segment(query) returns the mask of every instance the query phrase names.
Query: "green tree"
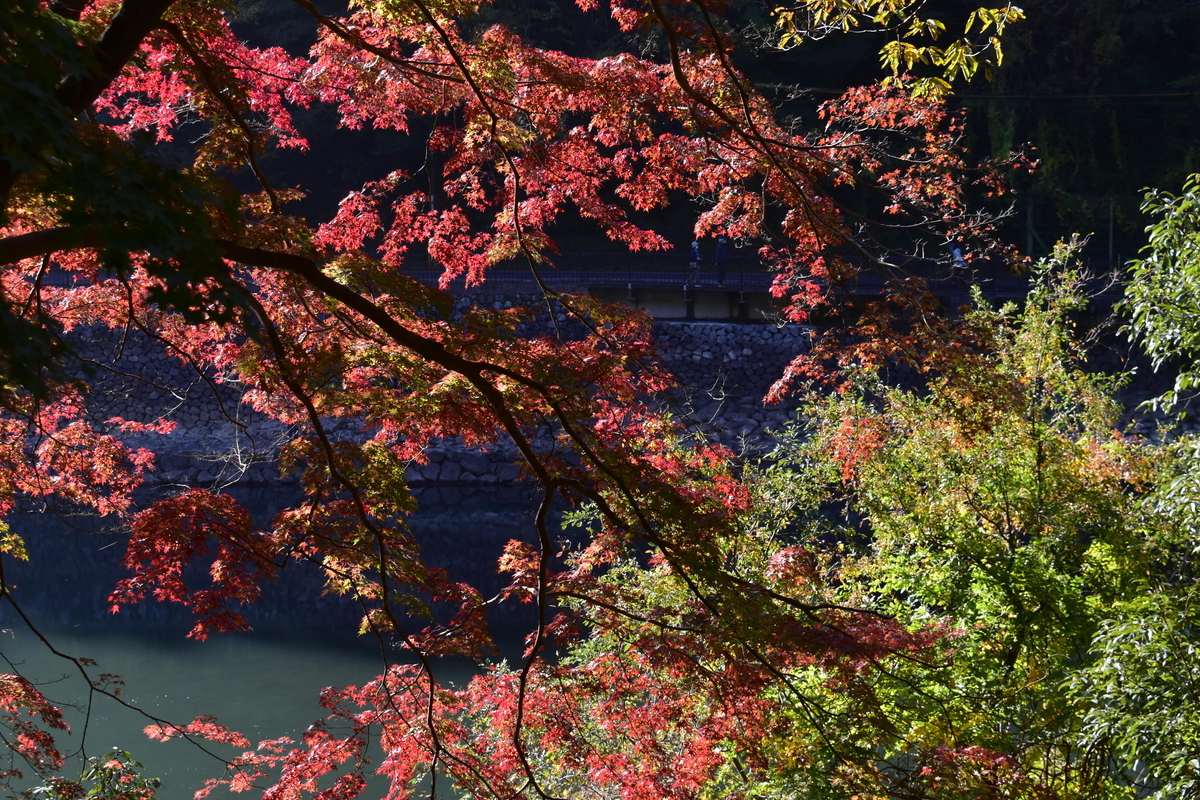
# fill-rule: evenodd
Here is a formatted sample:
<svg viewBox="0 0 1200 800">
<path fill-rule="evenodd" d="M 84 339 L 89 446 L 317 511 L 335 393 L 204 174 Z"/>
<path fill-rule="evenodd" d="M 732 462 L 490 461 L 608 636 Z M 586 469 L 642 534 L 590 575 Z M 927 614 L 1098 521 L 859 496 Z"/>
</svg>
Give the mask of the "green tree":
<svg viewBox="0 0 1200 800">
<path fill-rule="evenodd" d="M 874 679 L 869 702 L 830 695 L 822 701 L 835 711 L 823 734 L 826 741 L 856 743 L 871 759 L 846 784 L 873 796 L 1097 798 L 1133 796 L 1132 774 L 1111 759 L 1112 741 L 1098 734 L 1101 724 L 1087 715 L 1106 699 L 1089 691 L 1070 696 L 1063 687 L 1096 660 L 1092 641 L 1115 629 L 1115 620 L 1154 589 L 1146 575 L 1164 536 L 1181 536 L 1153 497 L 1158 483 L 1170 483 L 1177 457 L 1169 450 L 1116 435 L 1115 381 L 1086 373 L 1069 331 L 1069 312 L 1080 300 L 1073 291 L 1042 286 L 1032 292 L 1023 310 L 978 308 L 963 318 L 955 346 L 925 354 L 927 389 L 906 391 L 873 383 L 865 370 L 855 377 L 856 391 L 816 403 L 810 434 L 795 441 L 787 458 L 764 475 L 782 498 L 793 481 L 804 490 L 794 501 L 796 541 L 821 562 L 837 566 L 825 576 L 832 602 L 874 609 L 913 632 L 941 630 L 940 648 L 913 659 L 893 662 Z M 1041 274 L 1062 271 L 1064 251 Z M 1150 758 L 1150 751 L 1126 749 L 1128 758 Z M 810 773 L 796 790 L 812 791 Z M 1052 286 L 1072 279 L 1055 274 Z"/>
<path fill-rule="evenodd" d="M 888 387 L 863 365 L 851 371 L 849 392 L 812 400 L 809 425 L 785 435 L 781 451 L 744 475 L 737 520 L 709 542 L 720 575 L 662 548 L 589 547 L 572 553 L 558 596 L 558 631 L 581 625 L 589 632 L 529 679 L 529 756 L 543 788 L 559 797 L 581 797 L 598 790 L 632 797 L 658 786 L 697 797 L 1131 799 L 1151 789 L 1163 796 L 1193 796 L 1197 659 L 1193 621 L 1195 527 L 1194 442 L 1155 443 L 1118 434 L 1117 379 L 1085 372 L 1069 319 L 1081 302 L 1064 247 L 1038 271 L 1042 282 L 1021 309 L 979 306 L 955 324 L 956 337 L 927 342 L 918 332 L 905 345 L 927 380 L 919 391 Z M 514 547 L 504 565 L 516 573 L 531 573 L 535 555 Z M 488 726 L 469 718 L 454 734 L 476 743 Z M 492 692 L 517 676 L 497 672 L 478 683 Z M 600 575 L 586 567 L 599 557 L 610 560 Z M 594 513 L 584 524 L 604 525 Z"/>
<path fill-rule="evenodd" d="M 1130 331 L 1151 358 L 1156 369 L 1170 367 L 1177 370 L 1174 390 L 1164 399 L 1174 404 L 1184 393 L 1200 388 L 1200 175 L 1191 175 L 1183 185 L 1183 192 L 1178 195 L 1155 189 L 1146 193 L 1142 209 L 1152 220 L 1146 230 L 1150 240 L 1139 258 L 1130 262 L 1131 275 L 1126 291 L 1125 307 L 1130 319 Z"/>
<path fill-rule="evenodd" d="M 1083 720 L 1081 747 L 1087 749 L 1110 750 L 1132 783 L 1146 788 L 1150 796 L 1163 800 L 1190 800 L 1200 796 L 1200 714 L 1196 713 L 1200 698 L 1200 616 L 1196 608 L 1196 587 L 1193 583 L 1185 588 L 1168 589 L 1163 587 L 1120 605 L 1102 624 L 1095 637 L 1091 665 L 1070 681 L 1074 696 L 1087 705 Z"/>
<path fill-rule="evenodd" d="M 107 753 L 89 758 L 78 783 L 61 782 L 22 793 L 22 797 L 32 800 L 81 800 L 85 798 L 92 800 L 153 800 L 162 782 L 156 778 L 147 778 L 142 775 L 145 765 L 134 760 L 129 752 L 115 747 Z"/>
</svg>

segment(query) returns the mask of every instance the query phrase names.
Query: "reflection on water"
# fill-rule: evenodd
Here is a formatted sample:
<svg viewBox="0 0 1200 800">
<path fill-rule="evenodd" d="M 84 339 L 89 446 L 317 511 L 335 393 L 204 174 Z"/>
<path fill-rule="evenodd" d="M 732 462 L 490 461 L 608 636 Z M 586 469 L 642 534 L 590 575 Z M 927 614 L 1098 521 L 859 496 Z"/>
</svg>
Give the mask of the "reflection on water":
<svg viewBox="0 0 1200 800">
<path fill-rule="evenodd" d="M 380 674 L 385 658 L 400 659 L 402 654 L 381 652 L 378 643 L 355 635 L 360 610 L 349 600 L 321 595 L 319 572 L 310 565 L 291 565 L 267 587 L 261 602 L 246 614 L 255 632 L 214 636 L 202 644 L 184 639 L 190 620 L 178 608 L 147 602 L 112 615 L 104 598 L 121 573 L 119 537 L 111 533 L 75 530 L 53 515 L 25 514 L 14 520 L 14 528 L 26 537 L 30 554 L 28 564 L 5 559 L 5 576 L 26 611 L 60 651 L 100 662 L 93 672 L 117 673 L 126 681 L 126 700 L 155 716 L 182 723 L 207 713 L 254 741 L 287 735 L 295 738 L 322 715 L 315 701 L 321 688 L 331 685 L 361 684 Z M 509 539 L 530 537 L 531 500 L 517 490 L 453 494 L 449 499 L 426 495 L 411 525 L 432 565 L 447 567 L 456 578 L 474 583 L 486 593 L 500 589 L 502 578 L 495 570 L 496 559 Z M 148 719 L 101 697 L 87 719 L 85 739 L 83 709 L 66 711 L 74 732 L 64 750 L 93 756 L 117 745 L 147 765 L 147 774 L 164 779 L 161 797 L 189 797 L 206 777 L 220 773 L 219 763 L 184 741 L 152 742 L 141 733 Z M 26 676 L 39 681 L 59 681 L 41 687 L 54 703 L 65 706 L 82 702 L 87 692 L 73 665 L 50 653 L 7 605 L 0 605 L 0 652 Z M 532 622 L 530 606 L 500 609 L 491 622 L 505 652 L 513 649 Z M 261 524 L 293 498 L 260 493 L 242 496 Z M 440 679 L 461 682 L 471 674 L 469 663 L 439 664 Z M 233 755 L 232 748 L 212 747 L 222 756 Z M 380 796 L 375 785 L 364 796 Z"/>
</svg>

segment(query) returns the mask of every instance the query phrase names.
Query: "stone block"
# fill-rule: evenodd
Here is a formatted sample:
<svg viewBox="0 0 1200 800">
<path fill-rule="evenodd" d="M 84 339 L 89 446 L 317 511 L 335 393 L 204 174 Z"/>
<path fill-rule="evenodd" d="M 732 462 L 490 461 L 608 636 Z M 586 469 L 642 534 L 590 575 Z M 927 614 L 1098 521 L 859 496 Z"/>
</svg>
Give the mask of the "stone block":
<svg viewBox="0 0 1200 800">
<path fill-rule="evenodd" d="M 476 475 L 481 475 L 489 473 L 491 469 L 491 459 L 485 454 L 477 452 L 468 452 L 463 454 L 460 463 L 464 471 Z"/>
<path fill-rule="evenodd" d="M 180 454 L 168 454 L 160 457 L 159 462 L 162 468 L 166 470 L 175 471 L 185 469 L 190 465 L 191 459 L 184 455 Z"/>
<path fill-rule="evenodd" d="M 510 483 L 519 480 L 523 473 L 523 470 L 515 464 L 509 463 L 500 465 L 497 469 L 496 476 L 498 481 L 504 483 Z"/>
</svg>

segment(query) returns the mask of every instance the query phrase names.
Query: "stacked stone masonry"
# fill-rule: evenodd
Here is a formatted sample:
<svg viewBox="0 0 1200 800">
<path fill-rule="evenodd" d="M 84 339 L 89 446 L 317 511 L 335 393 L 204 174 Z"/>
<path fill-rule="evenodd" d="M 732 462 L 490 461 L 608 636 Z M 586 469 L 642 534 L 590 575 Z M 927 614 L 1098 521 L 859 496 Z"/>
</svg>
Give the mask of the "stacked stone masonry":
<svg viewBox="0 0 1200 800">
<path fill-rule="evenodd" d="M 239 402 L 239 384 L 207 375 L 167 354 L 158 342 L 140 333 L 91 328 L 73 334 L 76 376 L 94 385 L 92 403 L 95 425 L 113 427 L 106 421 L 117 416 L 142 423 L 167 418 L 178 426 L 171 434 L 120 434 L 131 445 L 147 447 L 161 455 L 152 480 L 164 486 L 222 486 L 296 482 L 296 476 L 280 476 L 277 460 L 278 450 L 294 432 Z M 815 331 L 804 326 L 761 323 L 654 322 L 660 361 L 678 380 L 678 387 L 657 401 L 697 435 L 725 445 L 740 456 L 767 452 L 774 444 L 772 433 L 799 419 L 798 402 L 766 407 L 763 397 L 791 360 L 809 348 Z M 503 442 L 484 450 L 465 448 L 452 439 L 428 448 L 425 463 L 411 463 L 406 476 L 415 486 L 489 486 L 519 482 L 524 474 L 514 447 Z M 543 299 L 495 294 L 458 297 L 455 310 L 459 312 L 474 304 L 502 308 L 521 306 L 542 310 L 529 316 L 522 325 L 524 334 L 582 336 L 586 331 L 559 307 L 547 312 Z M 1123 399 L 1129 408 L 1164 389 L 1164 378 L 1139 368 Z M 357 422 L 348 419 L 329 419 L 326 427 L 336 439 L 363 435 Z M 1126 419 L 1154 426 L 1162 415 L 1131 410 Z M 1114 351 L 1101 367 L 1114 371 L 1129 361 Z M 910 380 L 902 374 L 893 377 L 903 384 Z"/>
</svg>

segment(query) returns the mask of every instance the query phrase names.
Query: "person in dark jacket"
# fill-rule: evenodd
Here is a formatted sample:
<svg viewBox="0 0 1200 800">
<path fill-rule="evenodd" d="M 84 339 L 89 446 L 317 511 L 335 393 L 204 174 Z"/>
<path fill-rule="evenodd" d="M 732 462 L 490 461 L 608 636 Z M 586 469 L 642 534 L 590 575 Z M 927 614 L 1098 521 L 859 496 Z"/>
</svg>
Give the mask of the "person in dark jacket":
<svg viewBox="0 0 1200 800">
<path fill-rule="evenodd" d="M 719 286 L 723 286 L 725 282 L 727 258 L 728 237 L 722 234 L 717 237 L 715 256 L 715 262 Z"/>
</svg>

